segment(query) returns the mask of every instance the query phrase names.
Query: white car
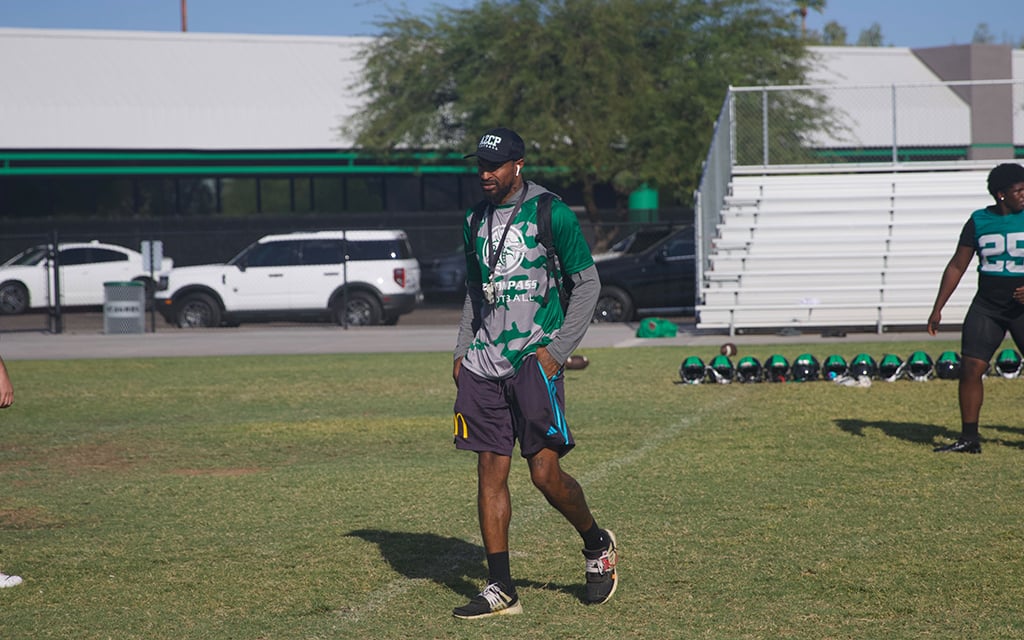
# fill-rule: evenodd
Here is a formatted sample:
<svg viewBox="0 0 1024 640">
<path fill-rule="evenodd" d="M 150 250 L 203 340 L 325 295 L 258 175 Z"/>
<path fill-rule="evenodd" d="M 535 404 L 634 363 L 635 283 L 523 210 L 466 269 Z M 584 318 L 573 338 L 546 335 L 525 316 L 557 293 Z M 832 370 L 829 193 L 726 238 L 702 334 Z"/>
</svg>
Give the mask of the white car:
<svg viewBox="0 0 1024 640">
<path fill-rule="evenodd" d="M 0 314 L 9 315 L 20 314 L 30 309 L 42 309 L 55 306 L 57 299 L 54 295 L 55 281 L 59 282 L 61 306 L 103 306 L 105 294 L 104 282 L 140 281 L 146 284 L 148 294 L 156 291 L 173 266 L 173 260 L 165 257 L 151 279 L 148 267 L 143 265 L 143 254 L 121 246 L 94 241 L 85 243 L 61 243 L 55 256 L 52 251 L 52 245 L 37 245 L 21 252 L 0 266 Z M 54 269 L 55 264 L 59 265 L 59 272 Z"/>
<path fill-rule="evenodd" d="M 420 284 L 420 268 L 404 230 L 338 230 L 269 235 L 258 240 L 225 264 L 189 266 L 172 269 L 167 288 L 155 296 L 155 307 L 168 322 L 183 328 L 212 327 L 256 321 L 313 319 L 353 325 L 396 324 L 400 315 L 412 311 L 423 299 Z"/>
</svg>

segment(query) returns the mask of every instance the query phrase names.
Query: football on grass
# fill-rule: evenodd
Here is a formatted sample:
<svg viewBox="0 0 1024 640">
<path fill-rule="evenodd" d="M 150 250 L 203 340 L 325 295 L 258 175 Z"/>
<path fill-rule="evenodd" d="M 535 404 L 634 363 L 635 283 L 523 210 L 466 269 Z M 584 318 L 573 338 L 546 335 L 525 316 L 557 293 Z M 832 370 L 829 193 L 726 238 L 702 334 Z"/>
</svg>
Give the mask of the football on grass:
<svg viewBox="0 0 1024 640">
<path fill-rule="evenodd" d="M 720 353 L 725 356 L 730 357 L 734 356 L 737 352 L 737 346 L 733 343 L 729 342 L 721 345 L 720 349 Z"/>
<path fill-rule="evenodd" d="M 589 365 L 589 361 L 586 356 L 573 354 L 567 359 L 565 364 L 565 368 L 575 370 L 584 369 Z"/>
</svg>

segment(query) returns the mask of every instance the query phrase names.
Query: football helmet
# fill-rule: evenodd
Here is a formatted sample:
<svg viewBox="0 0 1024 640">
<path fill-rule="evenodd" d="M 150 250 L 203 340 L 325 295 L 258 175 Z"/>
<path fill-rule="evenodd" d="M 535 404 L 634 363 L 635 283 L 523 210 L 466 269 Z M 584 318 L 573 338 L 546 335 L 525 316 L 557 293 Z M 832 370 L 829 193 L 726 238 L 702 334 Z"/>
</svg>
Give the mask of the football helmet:
<svg viewBox="0 0 1024 640">
<path fill-rule="evenodd" d="M 1008 348 L 1000 352 L 997 356 L 995 363 L 995 369 L 1003 378 L 1010 379 L 1017 378 L 1021 371 L 1022 364 L 1021 355 L 1014 349 Z"/>
<path fill-rule="evenodd" d="M 870 379 L 878 377 L 878 365 L 872 356 L 866 353 L 861 353 L 856 355 L 850 364 L 849 369 L 849 374 L 851 377 L 858 378 L 865 376 Z"/>
<path fill-rule="evenodd" d="M 940 379 L 949 380 L 958 379 L 961 366 L 961 359 L 959 353 L 952 351 L 943 351 L 936 361 L 934 367 L 936 376 Z"/>
<path fill-rule="evenodd" d="M 847 375 L 849 368 L 847 361 L 840 355 L 834 354 L 827 357 L 823 365 L 824 377 L 830 380 Z"/>
<path fill-rule="evenodd" d="M 775 382 L 784 382 L 789 378 L 790 368 L 788 361 L 782 355 L 774 354 L 767 359 L 764 366 L 764 376 L 766 381 Z"/>
<path fill-rule="evenodd" d="M 708 369 L 712 379 L 719 384 L 728 384 L 732 382 L 735 376 L 735 369 L 733 364 L 729 357 L 724 355 L 719 355 L 714 357 L 708 365 Z"/>
<path fill-rule="evenodd" d="M 817 359 L 812 354 L 806 353 L 798 356 L 794 361 L 791 367 L 792 377 L 794 381 L 801 382 L 815 380 L 819 379 L 820 365 Z"/>
<path fill-rule="evenodd" d="M 895 354 L 885 354 L 878 366 L 879 372 L 879 378 L 888 382 L 892 382 L 897 380 L 904 375 L 905 368 L 905 364 L 899 356 Z"/>
<path fill-rule="evenodd" d="M 932 359 L 925 351 L 914 351 L 908 358 L 906 362 L 906 370 L 907 374 L 912 380 L 919 381 L 927 381 L 933 376 L 934 364 Z"/>
<path fill-rule="evenodd" d="M 696 356 L 688 356 L 681 364 L 679 370 L 679 374 L 682 381 L 688 384 L 701 384 L 704 380 L 706 373 L 706 367 L 702 359 Z"/>
<path fill-rule="evenodd" d="M 757 359 L 751 356 L 745 356 L 739 360 L 736 366 L 736 376 L 739 381 L 745 383 L 749 383 L 760 382 L 762 378 L 762 365 Z"/>
</svg>

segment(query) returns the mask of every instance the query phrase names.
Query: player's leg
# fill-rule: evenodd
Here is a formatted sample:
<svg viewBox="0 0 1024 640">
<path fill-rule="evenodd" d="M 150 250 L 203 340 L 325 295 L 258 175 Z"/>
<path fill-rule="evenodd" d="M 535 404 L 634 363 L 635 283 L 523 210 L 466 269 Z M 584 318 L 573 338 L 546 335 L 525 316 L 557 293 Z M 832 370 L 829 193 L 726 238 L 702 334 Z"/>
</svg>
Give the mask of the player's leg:
<svg viewBox="0 0 1024 640">
<path fill-rule="evenodd" d="M 966 315 L 962 329 L 962 359 L 958 389 L 961 423 L 961 435 L 955 443 L 935 448 L 935 452 L 974 453 L 981 453 L 979 427 L 980 413 L 984 398 L 983 378 L 988 369 L 990 360 L 996 349 L 1006 335 L 1006 326 L 1000 322 L 994 314 L 975 301 Z"/>
<path fill-rule="evenodd" d="M 514 446 L 512 423 L 502 381 L 484 379 L 463 368 L 459 375 L 457 395 L 455 405 L 455 444 L 457 448 L 477 452 L 477 500 L 479 524 L 487 556 L 489 580 L 483 591 L 464 605 L 453 610 L 454 617 L 469 619 L 520 613 L 522 609 L 512 583 L 508 549 L 508 533 L 511 516 L 511 504 L 508 482 L 512 450 Z"/>
<path fill-rule="evenodd" d="M 561 468 L 560 458 L 573 448 L 574 441 L 564 416 L 564 382 L 560 373 L 550 380 L 533 358 L 523 364 L 510 386 L 515 398 L 514 414 L 516 434 L 520 441 L 520 448 L 528 462 L 532 482 L 552 506 L 562 514 L 577 531 L 583 540 L 586 565 L 586 603 L 598 604 L 608 601 L 617 587 L 617 550 L 614 534 L 598 526 L 589 508 L 582 488 L 578 482 Z"/>
</svg>

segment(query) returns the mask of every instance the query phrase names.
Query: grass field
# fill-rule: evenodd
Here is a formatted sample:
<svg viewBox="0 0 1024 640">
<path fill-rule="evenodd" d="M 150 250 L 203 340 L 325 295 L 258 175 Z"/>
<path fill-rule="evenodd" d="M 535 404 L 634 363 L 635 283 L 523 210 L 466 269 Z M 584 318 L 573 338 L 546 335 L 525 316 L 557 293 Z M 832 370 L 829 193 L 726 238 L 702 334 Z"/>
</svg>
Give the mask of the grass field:
<svg viewBox="0 0 1024 640">
<path fill-rule="evenodd" d="M 513 462 L 512 561 L 525 615 L 480 621 L 455 621 L 449 611 L 477 592 L 486 576 L 475 511 L 475 458 L 452 448 L 450 357 L 446 354 L 8 362 L 16 388 L 16 404 L 0 415 L 0 567 L 25 577 L 25 585 L 0 591 L 0 638 L 151 639 L 491 638 L 1018 638 L 1024 635 L 1024 530 L 1024 427 L 1019 406 L 1024 380 L 988 379 L 981 456 L 935 455 L 931 447 L 955 438 L 959 429 L 954 381 L 876 383 L 868 389 L 829 384 L 679 385 L 677 369 L 685 355 L 713 356 L 711 349 L 648 348 L 589 350 L 590 368 L 567 373 L 568 416 L 579 444 L 564 465 L 581 481 L 599 521 L 615 530 L 622 548 L 621 585 L 613 601 L 601 607 L 583 607 L 581 541 L 530 485 L 523 460 Z M 902 343 L 742 347 L 739 355 L 857 354 L 941 352 L 955 343 Z"/>
</svg>

